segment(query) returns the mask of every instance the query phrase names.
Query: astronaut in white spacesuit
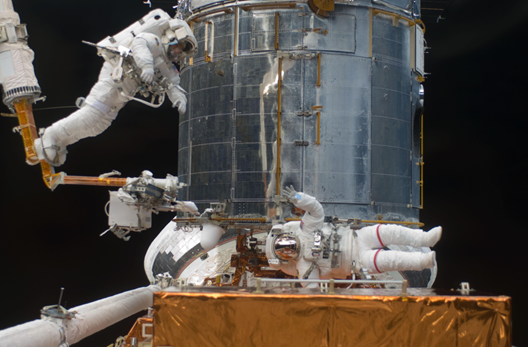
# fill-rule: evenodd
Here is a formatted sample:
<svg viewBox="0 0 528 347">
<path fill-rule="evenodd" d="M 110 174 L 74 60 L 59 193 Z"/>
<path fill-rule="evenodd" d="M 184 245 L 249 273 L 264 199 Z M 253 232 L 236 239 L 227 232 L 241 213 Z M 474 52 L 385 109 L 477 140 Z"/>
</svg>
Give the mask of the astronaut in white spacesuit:
<svg viewBox="0 0 528 347">
<path fill-rule="evenodd" d="M 390 245 L 409 245 L 415 247 L 432 247 L 439 241 L 442 231 L 442 227 L 436 227 L 427 232 L 396 225 L 377 225 L 365 227 L 353 232 L 350 228 L 343 226 L 333 226 L 324 223 L 324 211 L 322 205 L 314 198 L 307 194 L 297 192 L 292 186 L 284 188 L 285 196 L 297 207 L 306 211 L 301 221 L 289 222 L 281 226 L 277 225 L 271 231 L 266 240 L 266 254 L 271 267 L 300 278 L 307 279 L 347 278 L 353 272 L 358 273 L 361 268 L 366 268 L 369 273 L 374 274 L 391 271 L 414 270 L 421 270 L 434 267 L 435 259 L 435 252 L 412 252 L 386 251 L 381 248 Z"/>
<path fill-rule="evenodd" d="M 69 116 L 56 122 L 45 130 L 41 137 L 35 140 L 35 145 L 40 157 L 55 166 L 62 165 L 66 158 L 66 147 L 84 138 L 96 136 L 106 130 L 117 116 L 119 110 L 139 92 L 144 93 L 155 85 L 164 85 L 166 94 L 172 103 L 173 108 L 177 107 L 180 114 L 185 113 L 187 100 L 183 89 L 179 86 L 180 80 L 179 72 L 173 64 L 196 53 L 197 42 L 186 22 L 179 19 L 174 19 L 161 10 L 154 10 L 142 19 L 113 37 L 108 38 L 97 46 L 108 45 L 112 48 L 126 51 L 125 57 L 130 51 L 138 73 L 123 73 L 123 68 L 117 77 L 120 54 L 110 54 L 103 50 L 100 54 L 106 59 L 96 84 L 94 85 L 81 108 Z"/>
</svg>

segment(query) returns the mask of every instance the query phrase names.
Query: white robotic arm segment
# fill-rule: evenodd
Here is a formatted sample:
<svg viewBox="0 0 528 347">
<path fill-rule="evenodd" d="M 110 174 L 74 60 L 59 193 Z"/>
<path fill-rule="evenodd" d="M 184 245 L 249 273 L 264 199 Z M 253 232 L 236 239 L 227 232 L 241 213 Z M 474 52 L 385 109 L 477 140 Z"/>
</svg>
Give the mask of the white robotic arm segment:
<svg viewBox="0 0 528 347">
<path fill-rule="evenodd" d="M 182 212 L 190 213 L 196 215 L 198 215 L 199 214 L 198 209 L 195 203 L 190 201 L 177 201 L 176 204 L 176 209 Z"/>
</svg>

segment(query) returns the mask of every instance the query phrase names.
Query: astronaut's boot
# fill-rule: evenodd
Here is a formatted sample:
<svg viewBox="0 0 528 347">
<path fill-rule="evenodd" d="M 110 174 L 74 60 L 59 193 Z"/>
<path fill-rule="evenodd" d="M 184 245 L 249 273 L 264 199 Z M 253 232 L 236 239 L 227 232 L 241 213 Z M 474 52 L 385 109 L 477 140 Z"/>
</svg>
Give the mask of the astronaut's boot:
<svg viewBox="0 0 528 347">
<path fill-rule="evenodd" d="M 422 236 L 422 240 L 421 245 L 423 247 L 433 247 L 440 239 L 442 235 L 442 228 L 441 226 L 437 226 L 424 233 Z"/>
<path fill-rule="evenodd" d="M 405 252 L 395 251 L 373 250 L 362 252 L 361 259 L 363 267 L 366 267 L 369 273 L 379 273 L 391 271 L 401 271 L 412 270 L 417 271 L 434 267 L 435 259 L 435 252 L 421 253 L 423 252 Z"/>
<path fill-rule="evenodd" d="M 47 161 L 50 165 L 55 166 L 60 166 L 65 162 L 67 154 L 66 146 L 59 142 L 52 136 L 50 135 L 44 130 L 40 137 L 34 140 L 34 144 L 39 160 L 43 160 Z"/>
<path fill-rule="evenodd" d="M 398 245 L 409 245 L 416 248 L 423 247 L 431 247 L 435 245 L 441 237 L 442 229 L 441 227 L 436 227 L 427 232 L 425 232 L 419 229 L 413 229 L 396 225 L 378 225 L 376 228 L 376 236 L 379 242 L 384 246 L 391 244 Z"/>
</svg>

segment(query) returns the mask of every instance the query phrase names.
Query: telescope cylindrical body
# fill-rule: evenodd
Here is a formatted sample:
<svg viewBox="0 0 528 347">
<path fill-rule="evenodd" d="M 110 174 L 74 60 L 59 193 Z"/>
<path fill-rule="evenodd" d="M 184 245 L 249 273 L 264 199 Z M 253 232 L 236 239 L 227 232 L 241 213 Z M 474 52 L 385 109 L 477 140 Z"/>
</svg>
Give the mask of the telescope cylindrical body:
<svg viewBox="0 0 528 347">
<path fill-rule="evenodd" d="M 323 204 L 326 215 L 336 215 L 341 218 L 377 219 L 381 214 L 385 220 L 418 222 L 420 206 L 421 124 L 422 107 L 420 89 L 423 78 L 423 32 L 416 20 L 411 0 L 336 2 L 335 9 L 325 17 L 317 16 L 305 2 L 250 1 L 236 4 L 201 1 L 192 1 L 193 14 L 190 18 L 200 51 L 181 71 L 181 85 L 188 93 L 187 113 L 180 115 L 178 165 L 178 178 L 189 185 L 181 193 L 181 198 L 201 204 L 201 210 L 212 202 L 230 199 L 232 216 L 254 215 L 275 217 L 277 213 L 274 198 L 286 184 L 314 196 Z"/>
</svg>

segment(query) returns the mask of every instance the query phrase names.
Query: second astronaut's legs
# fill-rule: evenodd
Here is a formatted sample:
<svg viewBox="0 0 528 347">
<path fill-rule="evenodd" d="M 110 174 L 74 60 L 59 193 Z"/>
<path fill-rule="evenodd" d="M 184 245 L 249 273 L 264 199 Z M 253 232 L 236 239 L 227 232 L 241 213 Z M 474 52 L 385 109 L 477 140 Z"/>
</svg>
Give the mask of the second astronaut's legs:
<svg viewBox="0 0 528 347">
<path fill-rule="evenodd" d="M 442 227 L 437 227 L 433 228 L 427 232 L 425 232 L 419 229 L 413 229 L 397 225 L 376 225 L 363 228 L 358 231 L 359 243 L 370 248 L 382 248 L 390 244 L 397 245 L 408 245 L 416 248 L 423 247 L 433 247 L 439 240 L 442 233 Z"/>
<path fill-rule="evenodd" d="M 396 225 L 377 225 L 363 228 L 357 231 L 358 237 L 360 257 L 363 267 L 366 267 L 369 273 L 377 273 L 389 271 L 412 270 L 420 270 L 433 267 L 435 259 L 435 252 L 421 253 L 423 252 L 411 252 L 385 251 L 380 249 L 389 245 L 408 245 L 416 248 L 423 247 L 431 247 L 435 245 L 441 237 L 442 231 L 442 227 L 435 227 L 427 232 L 417 229 L 413 229 Z"/>
<path fill-rule="evenodd" d="M 369 273 L 379 273 L 393 271 L 413 270 L 417 271 L 434 267 L 435 256 L 435 252 L 427 252 L 429 253 L 416 252 L 386 251 L 381 249 L 376 250 L 368 250 L 360 251 L 361 263 L 367 269 Z"/>
</svg>

